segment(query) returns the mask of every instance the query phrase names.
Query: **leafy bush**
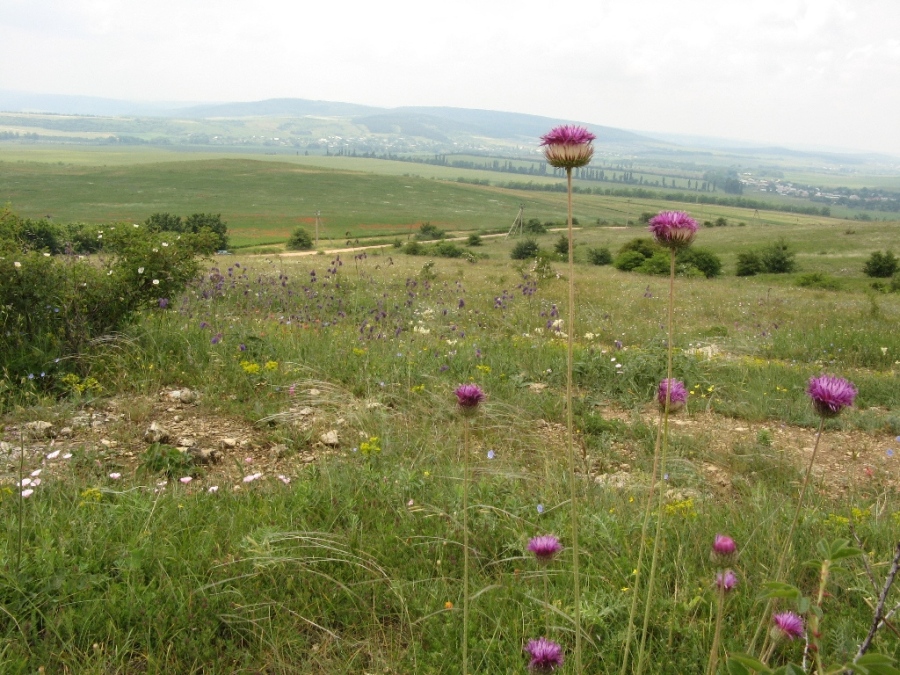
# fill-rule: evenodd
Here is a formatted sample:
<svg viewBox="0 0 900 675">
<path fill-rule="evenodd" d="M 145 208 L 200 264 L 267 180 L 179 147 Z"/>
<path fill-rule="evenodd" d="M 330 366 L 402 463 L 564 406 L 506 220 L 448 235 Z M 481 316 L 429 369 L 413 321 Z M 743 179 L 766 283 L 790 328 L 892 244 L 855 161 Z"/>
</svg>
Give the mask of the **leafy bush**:
<svg viewBox="0 0 900 675">
<path fill-rule="evenodd" d="M 104 252 L 95 260 L 74 256 L 52 256 L 49 252 L 25 251 L 19 242 L 8 239 L 0 240 L 0 366 L 7 377 L 20 378 L 29 373 L 44 372 L 58 359 L 82 353 L 95 338 L 121 330 L 140 309 L 160 305 L 160 299 L 174 298 L 198 274 L 197 253 L 209 249 L 213 239 L 210 233 L 182 235 L 174 240 L 162 234 L 149 232 L 147 228 L 120 224 L 104 228 Z M 15 218 L 3 213 L 0 220 Z"/>
<path fill-rule="evenodd" d="M 429 222 L 425 222 L 420 226 L 420 230 L 417 238 L 421 240 L 434 240 L 441 239 L 445 236 L 445 232 Z"/>
<path fill-rule="evenodd" d="M 140 469 L 150 473 L 163 473 L 171 480 L 191 473 L 194 468 L 193 456 L 187 452 L 182 452 L 176 447 L 160 443 L 152 443 L 142 455 Z"/>
<path fill-rule="evenodd" d="M 840 286 L 838 281 L 828 275 L 817 272 L 800 275 L 796 282 L 797 286 L 807 288 L 811 288 L 829 290 L 837 290 Z"/>
<path fill-rule="evenodd" d="M 408 255 L 414 255 L 412 256 L 423 255 L 426 253 L 426 248 L 422 244 L 415 240 L 410 240 L 402 247 L 402 252 Z"/>
<path fill-rule="evenodd" d="M 622 246 L 619 250 L 619 254 L 631 251 L 638 252 L 645 258 L 650 258 L 662 249 L 653 239 L 645 237 L 633 239 Z"/>
<path fill-rule="evenodd" d="M 749 252 L 738 253 L 737 261 L 736 276 L 753 276 L 763 271 L 763 265 L 759 253 L 753 251 Z"/>
<path fill-rule="evenodd" d="M 555 244 L 554 243 L 554 248 L 555 252 L 564 257 L 568 256 L 569 250 L 569 241 L 567 235 L 560 235 Z"/>
<path fill-rule="evenodd" d="M 208 249 L 202 253 L 212 253 L 218 250 L 224 250 L 228 248 L 227 224 L 221 220 L 221 214 L 195 213 L 182 220 L 180 216 L 166 213 L 153 213 L 145 222 L 146 228 L 152 232 L 173 232 L 183 234 L 199 234 L 207 232 L 212 235 L 208 240 Z"/>
<path fill-rule="evenodd" d="M 547 227 L 543 224 L 537 219 L 529 219 L 523 226 L 523 232 L 527 234 L 543 234 L 547 232 Z"/>
<path fill-rule="evenodd" d="M 760 251 L 760 258 L 762 265 L 764 271 L 770 273 L 790 273 L 796 270 L 795 252 L 791 250 L 784 238 L 780 238 Z"/>
<path fill-rule="evenodd" d="M 690 247 L 680 251 L 678 255 L 678 263 L 687 267 L 692 267 L 699 271 L 707 278 L 713 278 L 719 276 L 722 270 L 722 263 L 720 258 L 715 254 L 707 249 L 695 247 Z"/>
<path fill-rule="evenodd" d="M 623 271 L 632 271 L 639 267 L 648 259 L 638 251 L 628 250 L 620 253 L 615 259 L 613 264 L 616 269 Z"/>
<path fill-rule="evenodd" d="M 668 275 L 670 272 L 670 256 L 667 252 L 659 251 L 649 258 L 645 258 L 641 264 L 633 270 L 645 274 L 660 275 Z"/>
<path fill-rule="evenodd" d="M 463 256 L 465 252 L 462 248 L 451 242 L 439 242 L 434 247 L 434 254 L 440 257 L 449 258 L 459 258 Z"/>
<path fill-rule="evenodd" d="M 863 268 L 863 272 L 869 277 L 882 278 L 888 278 L 893 276 L 900 268 L 900 263 L 892 251 L 881 252 L 877 251 L 872 253 Z"/>
<path fill-rule="evenodd" d="M 588 249 L 588 259 L 590 263 L 599 266 L 612 264 L 613 258 L 609 248 L 604 247 L 594 248 Z"/>
<path fill-rule="evenodd" d="M 533 239 L 524 239 L 515 245 L 510 254 L 511 258 L 515 260 L 522 260 L 536 257 L 540 249 L 538 243 Z"/>
<path fill-rule="evenodd" d="M 290 250 L 309 250 L 313 248 L 314 243 L 312 237 L 308 231 L 301 227 L 297 227 L 292 233 L 287 243 L 287 248 Z"/>
<path fill-rule="evenodd" d="M 480 235 L 474 233 L 469 236 L 467 240 L 466 245 L 471 247 L 482 246 L 482 239 Z"/>
</svg>

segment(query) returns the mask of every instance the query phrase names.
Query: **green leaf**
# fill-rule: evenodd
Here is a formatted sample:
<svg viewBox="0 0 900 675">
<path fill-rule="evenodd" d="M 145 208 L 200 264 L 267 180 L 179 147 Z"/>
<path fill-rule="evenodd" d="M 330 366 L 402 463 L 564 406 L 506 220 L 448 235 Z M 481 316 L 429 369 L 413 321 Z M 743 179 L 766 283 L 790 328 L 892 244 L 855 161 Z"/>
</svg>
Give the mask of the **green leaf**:
<svg viewBox="0 0 900 675">
<path fill-rule="evenodd" d="M 797 599 L 801 597 L 801 593 L 799 589 L 789 584 L 778 582 L 766 582 L 763 585 L 766 590 L 762 596 L 766 598 L 778 598 Z"/>
<path fill-rule="evenodd" d="M 805 614 L 809 611 L 811 602 L 809 598 L 804 596 L 799 598 L 797 602 L 797 610 L 800 615 Z"/>
<path fill-rule="evenodd" d="M 732 664 L 749 670 L 753 672 L 757 672 L 771 674 L 772 670 L 762 662 L 747 654 L 741 653 L 734 653 L 729 656 L 728 663 L 729 673 L 734 673 Z"/>
</svg>

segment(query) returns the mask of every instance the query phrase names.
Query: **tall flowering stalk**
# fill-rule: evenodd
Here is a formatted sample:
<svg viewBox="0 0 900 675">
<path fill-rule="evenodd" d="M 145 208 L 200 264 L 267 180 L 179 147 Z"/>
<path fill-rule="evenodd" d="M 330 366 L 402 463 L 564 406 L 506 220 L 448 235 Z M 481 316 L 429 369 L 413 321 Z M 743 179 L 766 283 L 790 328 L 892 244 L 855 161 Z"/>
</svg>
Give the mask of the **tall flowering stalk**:
<svg viewBox="0 0 900 675">
<path fill-rule="evenodd" d="M 721 632 L 724 616 L 725 596 L 737 586 L 737 576 L 730 568 L 718 571 L 715 578 L 717 601 L 717 609 L 713 640 L 708 663 L 707 675 L 716 675 L 721 641 Z M 713 562 L 720 565 L 730 562 L 736 555 L 736 545 L 733 539 L 725 535 L 717 534 L 714 540 L 710 556 Z"/>
<path fill-rule="evenodd" d="M 597 137 L 585 128 L 571 125 L 563 125 L 554 128 L 540 139 L 548 164 L 557 168 L 565 168 L 567 177 L 568 284 L 567 377 L 566 399 L 571 518 L 571 536 L 572 540 L 575 641 L 575 673 L 582 673 L 581 639 L 579 553 L 577 493 L 576 489 L 573 408 L 573 361 L 575 322 L 574 263 L 574 248 L 572 198 L 572 169 L 588 165 L 593 155 L 592 141 Z"/>
<path fill-rule="evenodd" d="M 464 451 L 463 502 L 463 555 L 464 559 L 463 580 L 463 625 L 462 648 L 462 671 L 464 675 L 468 675 L 468 651 L 467 647 L 468 639 L 469 599 L 469 538 L 468 515 L 469 480 L 469 444 L 470 420 L 477 412 L 479 406 L 486 396 L 477 384 L 465 384 L 459 386 L 455 391 L 458 408 L 464 419 Z"/>
<path fill-rule="evenodd" d="M 543 569 L 544 612 L 545 616 L 545 632 L 549 632 L 549 592 L 548 573 L 547 566 L 563 548 L 558 539 L 552 535 L 543 535 L 532 538 L 528 544 L 527 549 L 534 554 L 536 559 L 541 565 Z"/>
<path fill-rule="evenodd" d="M 813 451 L 806 471 L 792 521 L 781 551 L 774 581 L 781 582 L 785 570 L 785 566 L 792 543 L 793 536 L 800 515 L 818 450 L 826 419 L 837 417 L 846 408 L 852 406 L 858 392 L 855 386 L 847 380 L 836 376 L 822 375 L 810 379 L 806 392 L 810 398 L 813 408 L 820 418 Z M 765 624 L 765 617 L 771 613 L 773 602 L 770 598 L 750 646 L 752 652 Z M 764 643 L 762 651 L 766 651 Z"/>
<path fill-rule="evenodd" d="M 672 364 L 674 344 L 674 294 L 675 264 L 678 251 L 691 245 L 698 228 L 697 222 L 686 213 L 679 211 L 663 211 L 649 221 L 649 229 L 658 243 L 670 251 L 670 266 L 667 339 L 667 373 L 658 390 L 658 399 L 661 409 L 660 424 L 654 456 L 654 469 L 651 483 L 655 485 L 659 473 L 665 474 L 669 442 L 669 414 L 683 407 L 688 394 L 682 383 L 673 379 Z M 635 672 L 639 675 L 643 672 L 646 653 L 646 645 L 664 513 L 665 490 L 660 489 L 658 495 L 657 519 L 645 603 L 640 644 Z M 629 625 L 622 671 L 626 670 L 632 629 Z M 644 550 L 643 537 L 635 581 L 637 585 L 641 571 Z M 653 487 L 651 487 L 645 512 L 645 526 L 652 506 Z"/>
</svg>

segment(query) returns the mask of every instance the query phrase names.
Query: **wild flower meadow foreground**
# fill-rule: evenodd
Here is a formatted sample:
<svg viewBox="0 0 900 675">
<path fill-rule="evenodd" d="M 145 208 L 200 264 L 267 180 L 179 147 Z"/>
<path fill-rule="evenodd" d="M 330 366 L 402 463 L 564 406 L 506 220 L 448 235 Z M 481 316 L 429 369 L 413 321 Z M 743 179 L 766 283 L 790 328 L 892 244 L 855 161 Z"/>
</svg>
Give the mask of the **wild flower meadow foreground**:
<svg viewBox="0 0 900 675">
<path fill-rule="evenodd" d="M 4 522 L 0 624 L 0 670 L 4 673 L 458 673 L 579 672 L 592 673 L 895 673 L 888 660 L 900 656 L 895 620 L 900 598 L 892 585 L 900 540 L 899 303 L 895 295 L 838 294 L 744 280 L 640 276 L 607 267 L 515 264 L 506 257 L 426 261 L 387 250 L 301 257 L 217 257 L 183 293 L 157 297 L 124 329 L 8 384 L 3 411 L 1 512 Z M 657 225 L 673 251 L 688 244 L 680 215 Z M 52 377 L 57 395 L 39 386 Z M 566 304 L 574 294 L 575 326 Z"/>
</svg>

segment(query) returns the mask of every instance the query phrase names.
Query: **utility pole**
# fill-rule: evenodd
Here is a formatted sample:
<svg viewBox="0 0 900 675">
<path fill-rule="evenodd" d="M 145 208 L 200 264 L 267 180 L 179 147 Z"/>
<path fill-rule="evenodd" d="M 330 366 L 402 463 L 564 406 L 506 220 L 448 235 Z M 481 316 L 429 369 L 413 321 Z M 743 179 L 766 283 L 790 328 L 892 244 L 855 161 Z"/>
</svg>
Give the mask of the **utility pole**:
<svg viewBox="0 0 900 675">
<path fill-rule="evenodd" d="M 508 238 L 512 235 L 523 233 L 524 215 L 525 204 L 520 202 L 518 214 L 506 236 Z"/>
<path fill-rule="evenodd" d="M 315 232 L 315 246 L 318 250 L 319 242 L 319 237 L 320 215 L 322 213 L 318 210 L 316 211 Z"/>
</svg>

